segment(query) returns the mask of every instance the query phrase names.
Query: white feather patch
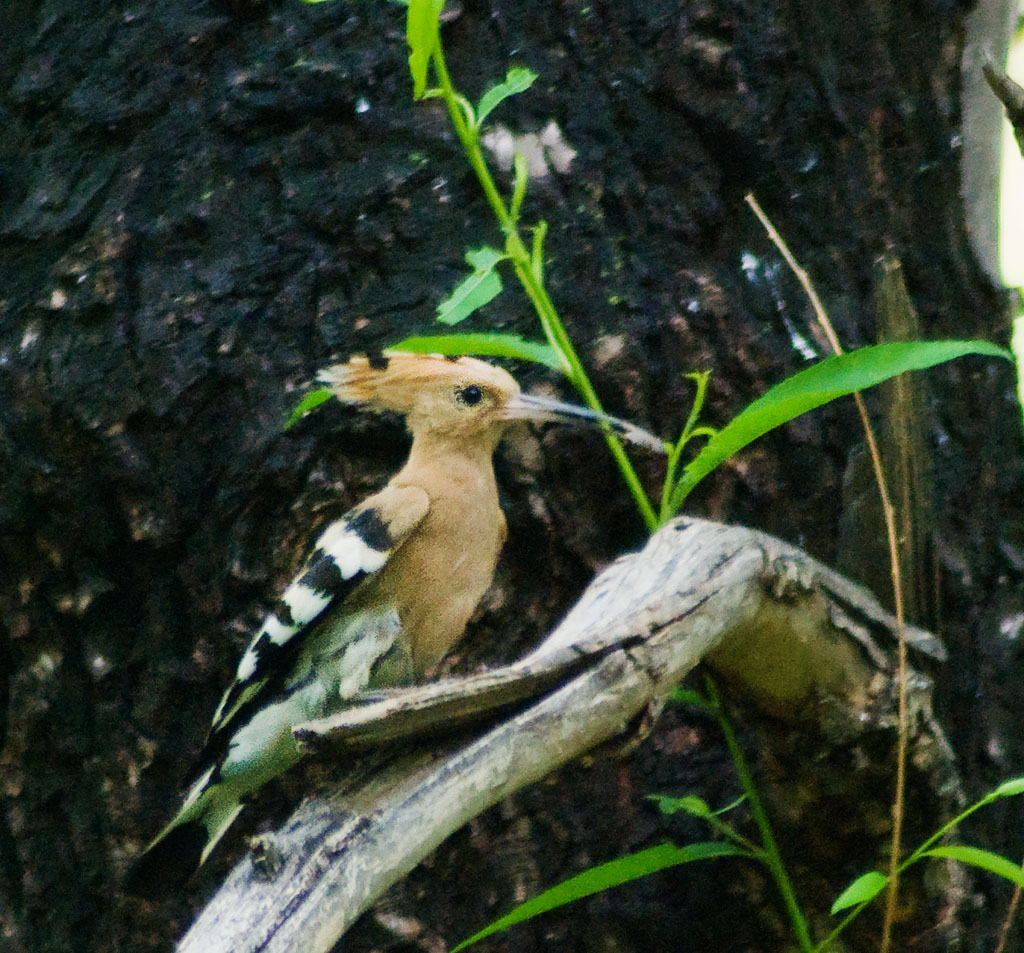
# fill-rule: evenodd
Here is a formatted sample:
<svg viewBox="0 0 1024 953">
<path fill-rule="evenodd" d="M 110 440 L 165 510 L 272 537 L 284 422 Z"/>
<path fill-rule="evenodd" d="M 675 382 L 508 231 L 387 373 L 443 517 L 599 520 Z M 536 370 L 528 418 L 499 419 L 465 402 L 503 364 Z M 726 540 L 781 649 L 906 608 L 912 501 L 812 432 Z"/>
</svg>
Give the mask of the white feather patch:
<svg viewBox="0 0 1024 953">
<path fill-rule="evenodd" d="M 285 644 L 298 630 L 297 626 L 290 626 L 283 624 L 275 615 L 271 614 L 265 619 L 261 634 L 264 633 L 277 645 Z M 294 617 L 294 608 L 289 600 L 289 606 L 292 608 Z"/>
<path fill-rule="evenodd" d="M 301 627 L 317 616 L 330 602 L 333 597 L 329 594 L 321 593 L 300 582 L 296 582 L 289 586 L 283 595 L 282 600 L 288 604 L 296 627 L 281 626 L 281 642 L 285 641 Z M 268 633 L 273 640 L 275 635 L 270 633 L 268 628 Z M 267 619 L 268 626 L 271 620 Z"/>
<path fill-rule="evenodd" d="M 342 520 L 331 525 L 321 536 L 317 546 L 333 558 L 343 579 L 350 579 L 359 572 L 372 573 L 381 568 L 388 559 L 389 553 L 380 551 L 368 546 L 346 521 Z"/>
<path fill-rule="evenodd" d="M 252 645 L 246 650 L 239 663 L 236 676 L 236 681 L 244 682 L 249 680 L 255 672 L 257 664 L 257 656 Z"/>
</svg>

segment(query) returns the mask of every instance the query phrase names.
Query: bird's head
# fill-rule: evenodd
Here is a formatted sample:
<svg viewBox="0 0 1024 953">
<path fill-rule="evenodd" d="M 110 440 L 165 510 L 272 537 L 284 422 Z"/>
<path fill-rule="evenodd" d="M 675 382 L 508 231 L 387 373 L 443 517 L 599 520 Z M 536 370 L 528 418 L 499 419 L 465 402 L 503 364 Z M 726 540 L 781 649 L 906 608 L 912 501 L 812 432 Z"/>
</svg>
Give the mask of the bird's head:
<svg viewBox="0 0 1024 953">
<path fill-rule="evenodd" d="M 365 356 L 360 355 L 320 372 L 319 379 L 330 386 L 341 401 L 356 404 L 370 411 L 394 411 L 404 416 L 412 434 L 450 435 L 454 439 L 485 439 L 493 446 L 500 438 L 504 425 L 500 412 L 520 395 L 520 388 L 512 376 L 502 369 L 470 357 L 449 357 L 387 351 Z"/>
<path fill-rule="evenodd" d="M 393 411 L 405 416 L 408 428 L 414 435 L 423 434 L 460 441 L 481 441 L 492 450 L 509 422 L 520 419 L 581 423 L 610 430 L 632 442 L 663 452 L 663 443 L 642 429 L 613 417 L 546 398 L 523 394 L 515 380 L 503 369 L 468 356 L 453 357 L 386 351 L 364 356 L 360 355 L 321 371 L 317 378 L 330 386 L 341 401 L 356 404 L 372 411 Z"/>
</svg>

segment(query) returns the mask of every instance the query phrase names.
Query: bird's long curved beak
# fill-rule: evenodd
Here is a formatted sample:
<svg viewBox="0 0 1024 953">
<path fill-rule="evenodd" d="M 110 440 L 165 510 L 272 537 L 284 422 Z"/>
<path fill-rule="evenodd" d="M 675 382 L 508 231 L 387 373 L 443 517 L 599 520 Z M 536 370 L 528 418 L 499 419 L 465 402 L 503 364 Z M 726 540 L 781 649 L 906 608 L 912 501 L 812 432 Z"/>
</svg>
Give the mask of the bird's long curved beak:
<svg viewBox="0 0 1024 953">
<path fill-rule="evenodd" d="M 574 423 L 608 430 L 628 441 L 660 453 L 668 453 L 668 448 L 664 442 L 644 429 L 615 417 L 578 406 L 539 396 L 521 393 L 506 403 L 500 411 L 501 418 L 507 420 L 518 420 L 549 421 L 570 424 Z"/>
</svg>

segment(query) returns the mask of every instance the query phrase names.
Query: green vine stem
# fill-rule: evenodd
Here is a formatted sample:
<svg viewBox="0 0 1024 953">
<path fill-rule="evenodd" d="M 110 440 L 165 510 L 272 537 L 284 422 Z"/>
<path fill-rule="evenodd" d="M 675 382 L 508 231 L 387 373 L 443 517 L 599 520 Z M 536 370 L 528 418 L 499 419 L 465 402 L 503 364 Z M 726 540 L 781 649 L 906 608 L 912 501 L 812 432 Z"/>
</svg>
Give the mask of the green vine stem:
<svg viewBox="0 0 1024 953">
<path fill-rule="evenodd" d="M 759 856 L 768 868 L 776 884 L 792 924 L 797 941 L 803 953 L 811 953 L 815 949 L 807 923 L 800 909 L 796 895 L 784 865 L 765 810 L 758 794 L 757 788 L 731 724 L 723 710 L 715 681 L 705 674 L 705 686 L 710 705 L 720 725 L 735 766 L 741 786 L 749 801 L 751 812 L 760 834 L 762 846 Z"/>
<path fill-rule="evenodd" d="M 573 385 L 592 409 L 601 412 L 603 408 L 538 272 L 533 266 L 533 260 L 518 232 L 516 215 L 506 206 L 491 175 L 479 145 L 477 130 L 467 120 L 464 108 L 449 76 L 441 44 L 439 39 L 432 52 L 432 61 L 442 97 L 446 103 L 451 120 L 471 166 L 505 235 L 505 251 L 512 263 L 516 275 L 534 306 L 548 342 L 564 359 L 566 372 Z M 621 443 L 612 433 L 605 431 L 604 437 L 649 531 L 653 532 L 661 523 Z M 534 255 L 539 258 L 537 243 L 535 232 Z"/>
<path fill-rule="evenodd" d="M 688 418 L 677 443 L 671 446 L 662 493 L 659 515 L 659 525 L 666 523 L 677 511 L 685 498 L 677 499 L 677 484 L 676 475 L 684 449 L 691 439 L 698 436 L 712 437 L 716 433 L 713 428 L 697 425 L 706 395 L 710 372 L 698 372 L 685 375 L 696 384 L 696 391 Z"/>
</svg>

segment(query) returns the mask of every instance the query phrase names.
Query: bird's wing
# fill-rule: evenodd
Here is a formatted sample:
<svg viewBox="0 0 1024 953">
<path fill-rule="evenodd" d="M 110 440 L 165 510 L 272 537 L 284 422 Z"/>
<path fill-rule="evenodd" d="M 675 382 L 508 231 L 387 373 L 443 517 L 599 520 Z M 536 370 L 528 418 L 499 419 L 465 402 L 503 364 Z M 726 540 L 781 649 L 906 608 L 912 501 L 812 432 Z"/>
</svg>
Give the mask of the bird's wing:
<svg viewBox="0 0 1024 953">
<path fill-rule="evenodd" d="M 215 713 L 204 756 L 217 751 L 252 714 L 251 710 L 272 686 L 283 684 L 294 660 L 310 632 L 329 609 L 337 608 L 366 578 L 380 571 L 426 515 L 429 503 L 425 490 L 410 486 L 395 488 L 389 486 L 361 503 L 325 529 L 303 569 L 284 592 L 241 658 L 234 681 L 225 693 Z M 210 757 L 201 756 L 195 772 L 196 777 L 209 765 Z"/>
</svg>

